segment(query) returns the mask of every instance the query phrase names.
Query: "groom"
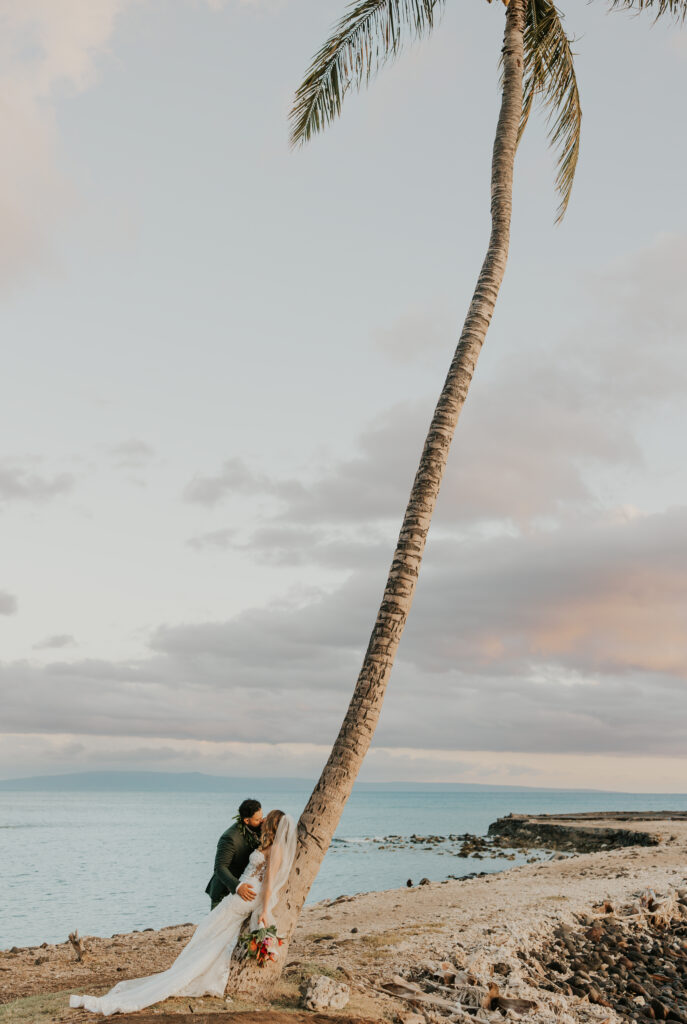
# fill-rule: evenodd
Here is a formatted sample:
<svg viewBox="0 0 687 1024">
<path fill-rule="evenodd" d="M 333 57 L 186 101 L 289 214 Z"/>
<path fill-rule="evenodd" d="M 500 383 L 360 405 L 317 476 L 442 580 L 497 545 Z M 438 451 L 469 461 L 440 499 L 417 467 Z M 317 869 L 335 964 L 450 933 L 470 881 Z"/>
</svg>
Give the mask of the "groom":
<svg viewBox="0 0 687 1024">
<path fill-rule="evenodd" d="M 255 891 L 249 883 L 238 884 L 238 880 L 248 864 L 250 854 L 258 847 L 260 840 L 260 830 L 263 816 L 260 802 L 254 799 L 246 799 L 240 805 L 233 824 L 223 833 L 218 842 L 213 875 L 206 889 L 211 901 L 211 911 L 229 894 L 237 893 L 244 901 L 249 902 L 255 898 Z"/>
</svg>

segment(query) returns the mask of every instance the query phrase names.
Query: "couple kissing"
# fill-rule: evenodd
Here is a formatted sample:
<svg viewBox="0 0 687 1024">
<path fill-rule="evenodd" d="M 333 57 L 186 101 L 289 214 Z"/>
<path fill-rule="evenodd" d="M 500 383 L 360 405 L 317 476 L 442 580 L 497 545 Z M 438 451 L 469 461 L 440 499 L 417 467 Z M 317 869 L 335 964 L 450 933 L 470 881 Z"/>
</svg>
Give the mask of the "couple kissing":
<svg viewBox="0 0 687 1024">
<path fill-rule="evenodd" d="M 124 1012 L 132 1013 L 173 996 L 224 996 L 232 955 L 249 914 L 251 931 L 275 925 L 273 912 L 279 894 L 289 876 L 296 849 L 296 822 L 281 810 L 272 810 L 263 819 L 261 804 L 255 800 L 246 800 L 241 804 L 234 824 L 222 834 L 218 844 L 213 876 L 207 888 L 211 901 L 211 910 L 199 924 L 191 939 L 168 970 L 146 977 L 120 982 L 104 995 L 71 995 L 70 1006 L 106 1015 Z"/>
</svg>

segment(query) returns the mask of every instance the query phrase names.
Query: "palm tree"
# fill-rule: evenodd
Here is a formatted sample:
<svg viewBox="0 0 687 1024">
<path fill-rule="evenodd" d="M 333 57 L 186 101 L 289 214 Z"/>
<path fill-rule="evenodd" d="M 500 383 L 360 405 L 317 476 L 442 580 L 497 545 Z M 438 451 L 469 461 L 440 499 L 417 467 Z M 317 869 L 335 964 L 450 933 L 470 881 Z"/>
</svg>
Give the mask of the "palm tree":
<svg viewBox="0 0 687 1024">
<path fill-rule="evenodd" d="M 569 38 L 563 30 L 560 13 L 550 0 L 502 0 L 507 9 L 502 61 L 501 104 L 493 150 L 491 178 L 491 231 L 487 251 L 457 347 L 427 435 L 377 617 L 351 702 L 329 759 L 299 821 L 298 850 L 289 882 L 277 908 L 280 930 L 288 943 L 303 905 L 326 852 L 375 731 L 399 641 L 409 613 L 424 548 L 451 442 L 491 318 L 504 274 L 508 251 L 515 151 L 537 96 L 549 114 L 549 141 L 558 151 L 556 186 L 560 196 L 557 222 L 567 210 L 579 152 L 581 110 Z M 387 60 L 397 55 L 406 37 L 421 37 L 434 27 L 435 15 L 446 0 L 362 0 L 353 4 L 316 56 L 297 94 L 293 112 L 292 143 L 303 144 L 338 116 L 348 88 L 364 85 Z M 282 969 L 285 955 L 259 972 L 247 960 L 234 963 L 230 984 L 243 992 L 267 989 Z M 609 0 L 611 9 L 653 13 L 655 20 L 667 15 L 680 22 L 687 20 L 687 0 Z"/>
<path fill-rule="evenodd" d="M 287 943 L 335 830 L 373 736 L 400 638 L 411 606 L 425 544 L 453 436 L 492 316 L 505 270 L 508 252 L 515 153 L 535 98 L 540 97 L 549 115 L 549 139 L 558 152 L 557 189 L 560 195 L 558 219 L 562 218 L 569 200 L 578 155 L 581 111 L 570 43 L 552 0 L 510 0 L 505 11 L 505 30 L 501 61 L 501 103 L 494 140 L 491 179 L 491 230 L 488 247 L 463 329 L 428 431 L 380 607 L 350 705 L 326 765 L 299 821 L 297 854 L 289 881 L 278 908 L 280 931 Z M 292 144 L 300 145 L 338 116 L 347 89 L 367 83 L 380 66 L 398 53 L 406 38 L 421 36 L 433 28 L 437 12 L 446 0 L 361 0 L 350 8 L 316 56 L 297 94 L 292 115 Z M 264 990 L 279 972 L 286 956 L 281 956 L 275 965 L 257 970 L 244 960 L 233 965 L 230 986 L 242 992 Z"/>
</svg>

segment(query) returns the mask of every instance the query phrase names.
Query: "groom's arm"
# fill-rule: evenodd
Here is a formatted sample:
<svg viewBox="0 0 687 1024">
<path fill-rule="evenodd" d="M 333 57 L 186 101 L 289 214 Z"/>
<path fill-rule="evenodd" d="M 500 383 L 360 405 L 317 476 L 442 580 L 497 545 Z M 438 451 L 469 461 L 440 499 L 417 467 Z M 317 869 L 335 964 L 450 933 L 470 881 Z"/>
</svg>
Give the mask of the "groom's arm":
<svg viewBox="0 0 687 1024">
<path fill-rule="evenodd" d="M 232 874 L 229 868 L 236 852 L 235 841 L 233 835 L 227 835 L 220 838 L 217 849 L 214 868 L 214 871 L 231 894 L 235 893 L 238 883 L 238 878 Z"/>
</svg>

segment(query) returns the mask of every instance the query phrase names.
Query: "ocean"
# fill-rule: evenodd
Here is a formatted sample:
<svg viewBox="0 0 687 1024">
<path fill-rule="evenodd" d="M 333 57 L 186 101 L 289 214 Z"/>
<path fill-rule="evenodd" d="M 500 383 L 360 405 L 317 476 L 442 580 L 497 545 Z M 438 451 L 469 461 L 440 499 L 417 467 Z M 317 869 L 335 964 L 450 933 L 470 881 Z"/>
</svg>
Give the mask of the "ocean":
<svg viewBox="0 0 687 1024">
<path fill-rule="evenodd" d="M 211 874 L 217 839 L 229 823 L 243 794 L 151 792 L 7 792 L 0 792 L 0 949 L 64 941 L 76 927 L 82 935 L 106 935 L 199 920 L 210 907 L 204 889 Z M 581 791 L 504 791 L 355 791 L 349 801 L 334 840 L 310 894 L 311 902 L 340 895 L 404 886 L 409 878 L 416 883 L 424 876 L 434 881 L 475 871 L 499 871 L 523 860 L 474 860 L 455 856 L 455 844 L 429 849 L 413 847 L 380 850 L 373 838 L 388 835 L 447 835 L 467 832 L 484 835 L 490 822 L 511 812 L 546 813 L 597 810 L 687 810 L 687 795 L 624 794 Z M 310 793 L 310 789 L 259 793 L 264 809 L 279 807 L 297 818 Z"/>
</svg>

